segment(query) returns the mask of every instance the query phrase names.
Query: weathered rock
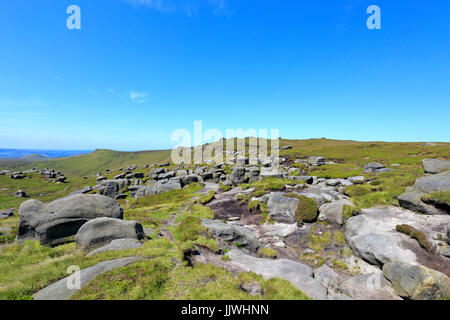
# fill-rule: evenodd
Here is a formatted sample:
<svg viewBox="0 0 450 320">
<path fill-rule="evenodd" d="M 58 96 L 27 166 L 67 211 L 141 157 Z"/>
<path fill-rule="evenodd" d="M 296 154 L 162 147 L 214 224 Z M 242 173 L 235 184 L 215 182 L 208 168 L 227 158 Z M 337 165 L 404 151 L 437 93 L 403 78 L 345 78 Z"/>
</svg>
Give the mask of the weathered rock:
<svg viewBox="0 0 450 320">
<path fill-rule="evenodd" d="M 421 300 L 433 300 L 450 299 L 450 278 L 439 272 L 419 265 L 407 264 L 409 263 L 395 261 L 387 263 L 383 266 L 383 274 L 392 284 L 397 294 L 408 299 Z"/>
<path fill-rule="evenodd" d="M 263 177 L 269 177 L 282 178 L 283 176 L 278 167 L 264 167 L 261 169 L 260 176 Z"/>
<path fill-rule="evenodd" d="M 100 183 L 99 193 L 102 195 L 112 198 L 114 198 L 119 194 L 120 194 L 123 189 L 129 185 L 130 185 L 130 180 L 126 179 L 120 179 L 116 180 L 102 180 Z"/>
<path fill-rule="evenodd" d="M 397 197 L 400 205 L 404 208 L 409 210 L 416 211 L 426 214 L 433 215 L 444 214 L 445 212 L 431 205 L 424 203 L 421 199 L 424 193 L 418 189 L 413 187 L 408 187 L 405 192 Z"/>
<path fill-rule="evenodd" d="M 90 186 L 87 186 L 82 189 L 77 191 L 75 191 L 68 196 L 70 196 L 78 194 L 84 194 L 89 192 L 93 190 L 92 189 Z"/>
<path fill-rule="evenodd" d="M 410 210 L 417 211 L 427 214 L 447 214 L 448 212 L 442 208 L 435 207 L 431 204 L 424 203 L 421 199 L 424 194 L 428 194 L 437 191 L 450 191 L 450 171 L 446 171 L 441 173 L 425 176 L 417 179 L 414 186 L 408 187 L 405 192 L 398 197 L 399 204 L 403 207 Z"/>
<path fill-rule="evenodd" d="M 352 202 L 348 200 L 344 199 L 322 205 L 319 210 L 320 212 L 318 219 L 322 221 L 326 221 L 334 226 L 339 227 L 344 223 L 343 209 L 344 205 L 353 206 Z"/>
<path fill-rule="evenodd" d="M 414 185 L 417 188 L 421 191 L 425 193 L 431 193 L 437 191 L 450 191 L 450 171 L 446 171 L 438 174 L 430 175 L 422 177 L 417 179 Z"/>
<path fill-rule="evenodd" d="M 231 241 L 234 243 L 238 243 L 245 248 L 251 252 L 256 252 L 262 245 L 254 234 L 251 230 L 242 226 L 223 223 L 222 221 L 218 220 L 204 219 L 201 224 L 206 227 L 213 237 L 221 239 L 225 241 Z"/>
<path fill-rule="evenodd" d="M 308 164 L 312 166 L 320 166 L 325 165 L 325 158 L 320 156 L 309 156 L 307 160 Z"/>
<path fill-rule="evenodd" d="M 77 233 L 75 239 L 77 246 L 86 249 L 93 249 L 91 248 L 102 246 L 116 239 L 131 239 L 141 240 L 145 238 L 145 234 L 142 225 L 135 221 L 125 221 L 120 219 L 108 218 L 104 217 L 102 218 L 98 218 L 91 220 L 83 225 Z"/>
<path fill-rule="evenodd" d="M 269 195 L 267 206 L 269 211 L 269 215 L 276 221 L 282 223 L 293 224 L 297 222 L 296 217 L 296 212 L 299 201 L 297 198 L 291 197 L 285 197 L 283 193 L 277 192 Z"/>
<path fill-rule="evenodd" d="M 15 192 L 15 197 L 18 198 L 23 198 L 27 197 L 26 192 L 23 191 L 23 190 L 19 190 Z"/>
<path fill-rule="evenodd" d="M 419 262 L 425 265 L 431 262 L 431 258 L 428 258 L 426 251 L 420 247 L 417 241 L 402 233 L 396 231 L 396 225 L 406 224 L 415 228 L 424 234 L 433 245 L 437 245 L 437 241 L 433 239 L 435 233 L 445 233 L 445 226 L 450 220 L 450 216 L 437 215 L 435 216 L 419 215 L 409 211 L 394 207 L 376 207 L 378 208 L 363 209 L 362 214 L 348 219 L 346 223 L 345 238 L 347 242 L 354 252 L 366 261 L 370 263 L 381 267 L 386 263 L 392 261 L 397 261 L 406 262 L 414 264 Z"/>
<path fill-rule="evenodd" d="M 196 183 L 200 181 L 200 177 L 197 175 L 189 174 L 191 175 L 183 176 L 181 179 L 183 185 L 188 185 L 194 183 Z"/>
<path fill-rule="evenodd" d="M 429 159 L 423 159 L 422 161 L 422 165 L 425 173 L 429 173 L 434 174 L 442 172 L 450 169 L 450 160 Z"/>
<path fill-rule="evenodd" d="M 239 250 L 235 249 L 230 251 L 228 255 L 231 260 L 229 263 L 248 272 L 253 272 L 260 275 L 265 279 L 276 278 L 281 278 L 287 280 L 311 298 L 319 300 L 323 300 L 327 298 L 327 288 L 319 281 L 313 278 L 313 272 L 311 268 L 304 264 L 290 260 L 284 259 L 268 259 L 256 258 L 246 254 Z"/>
<path fill-rule="evenodd" d="M 0 219 L 4 218 L 8 218 L 13 216 L 13 214 L 16 209 L 17 208 L 12 208 L 8 209 L 0 211 Z"/>
<path fill-rule="evenodd" d="M 387 168 L 382 164 L 377 162 L 373 162 L 364 166 L 363 171 L 365 173 L 377 173 L 390 172 L 394 170 L 392 169 Z"/>
<path fill-rule="evenodd" d="M 131 173 L 127 175 L 126 176 L 127 179 L 143 179 L 145 175 L 144 173 L 140 172 L 134 172 L 132 173 Z"/>
<path fill-rule="evenodd" d="M 342 282 L 341 287 L 344 291 L 348 292 L 354 300 L 402 300 L 395 292 L 391 285 L 384 277 L 380 272 L 376 272 L 378 273 L 366 274 L 354 276 Z"/>
<path fill-rule="evenodd" d="M 124 239 L 119 239 L 113 240 L 108 244 L 104 246 L 98 248 L 90 252 L 87 256 L 92 256 L 99 253 L 109 251 L 125 250 L 137 248 L 142 246 L 142 244 L 139 240 L 132 238 L 126 238 Z"/>
<path fill-rule="evenodd" d="M 245 169 L 246 168 L 237 166 L 233 168 L 232 173 L 230 177 L 231 182 L 235 185 L 241 184 L 245 182 Z"/>
<path fill-rule="evenodd" d="M 80 194 L 56 200 L 47 204 L 41 202 L 36 200 L 29 200 L 22 203 L 19 209 L 20 222 L 17 237 L 19 241 L 30 239 L 38 239 L 41 244 L 48 245 L 58 244 L 66 238 L 76 234 L 81 226 L 90 220 L 101 217 L 106 217 L 122 219 L 123 215 L 123 210 L 117 202 L 110 198 L 99 195 L 82 195 Z"/>
<path fill-rule="evenodd" d="M 339 193 L 332 188 L 328 189 L 316 187 L 315 186 L 311 186 L 309 187 L 295 193 L 311 198 L 317 203 L 318 206 L 324 205 L 323 204 L 342 199 L 342 194 Z"/>
<path fill-rule="evenodd" d="M 353 177 L 349 177 L 348 180 L 349 181 L 354 184 L 363 184 L 365 180 L 365 177 L 363 176 L 355 176 Z"/>
<path fill-rule="evenodd" d="M 137 257 L 129 257 L 125 258 L 101 262 L 94 266 L 81 270 L 78 277 L 74 275 L 69 276 L 58 281 L 32 295 L 34 300 L 67 300 L 97 276 L 112 270 L 115 269 L 124 267 L 142 259 Z M 80 287 L 78 288 L 74 286 L 73 279 L 77 277 L 80 281 Z"/>
</svg>

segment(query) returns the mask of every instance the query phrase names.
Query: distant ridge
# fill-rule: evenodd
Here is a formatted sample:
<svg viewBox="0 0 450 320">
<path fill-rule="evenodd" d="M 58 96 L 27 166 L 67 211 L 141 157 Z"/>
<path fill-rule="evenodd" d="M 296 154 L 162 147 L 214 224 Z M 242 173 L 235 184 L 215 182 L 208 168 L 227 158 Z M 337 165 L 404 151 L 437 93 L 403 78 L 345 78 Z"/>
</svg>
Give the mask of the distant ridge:
<svg viewBox="0 0 450 320">
<path fill-rule="evenodd" d="M 27 161 L 41 161 L 50 160 L 51 158 L 44 155 L 38 154 L 31 154 L 33 155 L 28 155 L 18 158 L 18 160 Z"/>
</svg>

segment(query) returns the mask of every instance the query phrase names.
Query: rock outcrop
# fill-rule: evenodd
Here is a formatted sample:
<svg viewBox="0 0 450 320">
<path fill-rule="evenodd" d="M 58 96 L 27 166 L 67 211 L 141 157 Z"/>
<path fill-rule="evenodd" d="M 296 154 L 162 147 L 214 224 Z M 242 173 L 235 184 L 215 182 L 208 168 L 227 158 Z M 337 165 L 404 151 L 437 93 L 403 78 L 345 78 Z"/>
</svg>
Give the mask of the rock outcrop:
<svg viewBox="0 0 450 320">
<path fill-rule="evenodd" d="M 101 218 L 93 219 L 83 225 L 77 232 L 75 239 L 77 246 L 84 249 L 90 249 L 104 245 L 105 245 L 114 240 L 121 239 L 131 239 L 142 240 L 145 238 L 145 234 L 142 225 L 135 221 L 127 221 L 111 218 L 103 217 Z"/>
<path fill-rule="evenodd" d="M 450 300 L 450 278 L 439 272 L 419 265 L 415 265 L 399 261 L 386 263 L 383 267 L 383 274 L 392 284 L 398 295 L 405 298 L 417 300 Z"/>
<path fill-rule="evenodd" d="M 85 195 L 79 194 L 56 200 L 47 204 L 41 202 L 36 200 L 29 200 L 22 203 L 19 209 L 19 215 L 20 219 L 17 237 L 19 241 L 30 239 L 38 239 L 42 245 L 54 245 L 65 241 L 65 238 L 75 235 L 83 224 L 90 220 L 101 217 L 106 217 L 122 219 L 123 215 L 123 210 L 115 200 L 101 195 Z"/>
</svg>

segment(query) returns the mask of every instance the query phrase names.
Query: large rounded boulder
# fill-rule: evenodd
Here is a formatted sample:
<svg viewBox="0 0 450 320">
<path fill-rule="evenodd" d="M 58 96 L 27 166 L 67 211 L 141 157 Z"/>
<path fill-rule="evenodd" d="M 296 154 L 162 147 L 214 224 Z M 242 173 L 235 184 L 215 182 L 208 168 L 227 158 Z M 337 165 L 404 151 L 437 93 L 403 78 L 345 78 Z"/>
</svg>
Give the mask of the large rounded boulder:
<svg viewBox="0 0 450 320">
<path fill-rule="evenodd" d="M 121 219 L 123 218 L 123 210 L 115 200 L 101 195 L 90 195 L 79 194 L 62 198 L 46 204 L 36 200 L 29 200 L 22 203 L 19 209 L 19 214 L 20 220 L 17 238 L 20 241 L 31 239 L 38 239 L 42 245 L 56 245 L 65 242 L 72 236 L 76 235 L 81 226 L 90 220 L 101 217 L 107 217 Z"/>
<path fill-rule="evenodd" d="M 142 225 L 135 221 L 126 221 L 118 219 L 102 217 L 104 218 L 100 218 L 94 219 L 88 222 L 81 227 L 76 235 L 75 240 L 78 247 L 89 250 L 90 249 L 102 246 L 107 244 L 114 240 L 121 239 L 133 239 L 142 240 L 145 238 L 145 234 Z"/>
</svg>

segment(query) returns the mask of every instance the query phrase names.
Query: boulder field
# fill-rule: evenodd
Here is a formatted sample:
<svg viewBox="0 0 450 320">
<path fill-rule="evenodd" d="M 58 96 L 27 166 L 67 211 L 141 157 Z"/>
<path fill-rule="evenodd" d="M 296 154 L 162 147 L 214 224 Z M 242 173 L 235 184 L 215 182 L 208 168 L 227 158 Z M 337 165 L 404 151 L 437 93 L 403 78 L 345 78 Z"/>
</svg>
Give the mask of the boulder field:
<svg viewBox="0 0 450 320">
<path fill-rule="evenodd" d="M 280 278 L 287 280 L 312 299 L 349 300 L 450 299 L 450 217 L 448 207 L 438 193 L 450 191 L 450 165 L 448 160 L 424 159 L 422 163 L 425 174 L 398 196 L 398 203 L 368 208 L 358 207 L 346 191 L 347 187 L 366 189 L 375 188 L 365 176 L 331 179 L 306 176 L 300 165 L 321 168 L 334 164 L 319 155 L 291 161 L 298 167 L 285 166 L 286 159 L 266 158 L 255 164 L 239 158 L 231 165 L 222 164 L 192 167 L 163 165 L 151 168 L 148 174 L 136 171 L 138 166 L 129 166 L 111 180 L 105 173 L 97 175 L 95 186 L 88 186 L 68 196 L 46 204 L 33 199 L 24 201 L 19 208 L 19 223 L 17 241 L 39 240 L 42 245 L 55 246 L 72 240 L 84 255 L 97 257 L 107 251 L 138 249 L 151 240 L 146 234 L 152 234 L 137 221 L 123 220 L 124 213 L 121 206 L 150 195 L 159 195 L 174 190 L 181 190 L 194 183 L 203 183 L 201 194 L 187 200 L 183 208 L 203 203 L 212 213 L 214 218 L 198 218 L 202 237 L 216 240 L 218 251 L 197 243 L 194 248 L 183 252 L 189 267 L 198 263 L 208 263 L 224 268 L 236 276 L 241 272 L 254 272 L 265 279 Z M 135 256 L 101 262 L 92 267 L 81 270 L 83 286 L 98 275 L 141 260 Z M 34 294 L 33 299 L 69 299 L 77 290 L 68 289 L 64 284 L 67 278 L 58 281 Z M 157 237 L 165 237 L 173 241 L 172 229 L 180 224 L 181 211 L 170 213 L 158 230 Z M 375 161 L 362 165 L 364 174 L 372 177 L 397 170 Z M 13 214 L 14 208 L 0 213 L 6 218 Z M 200 202 L 202 196 L 210 194 L 208 201 Z M 51 177 L 59 175 L 49 170 L 45 173 Z M 273 185 L 257 184 L 269 180 Z"/>
</svg>

